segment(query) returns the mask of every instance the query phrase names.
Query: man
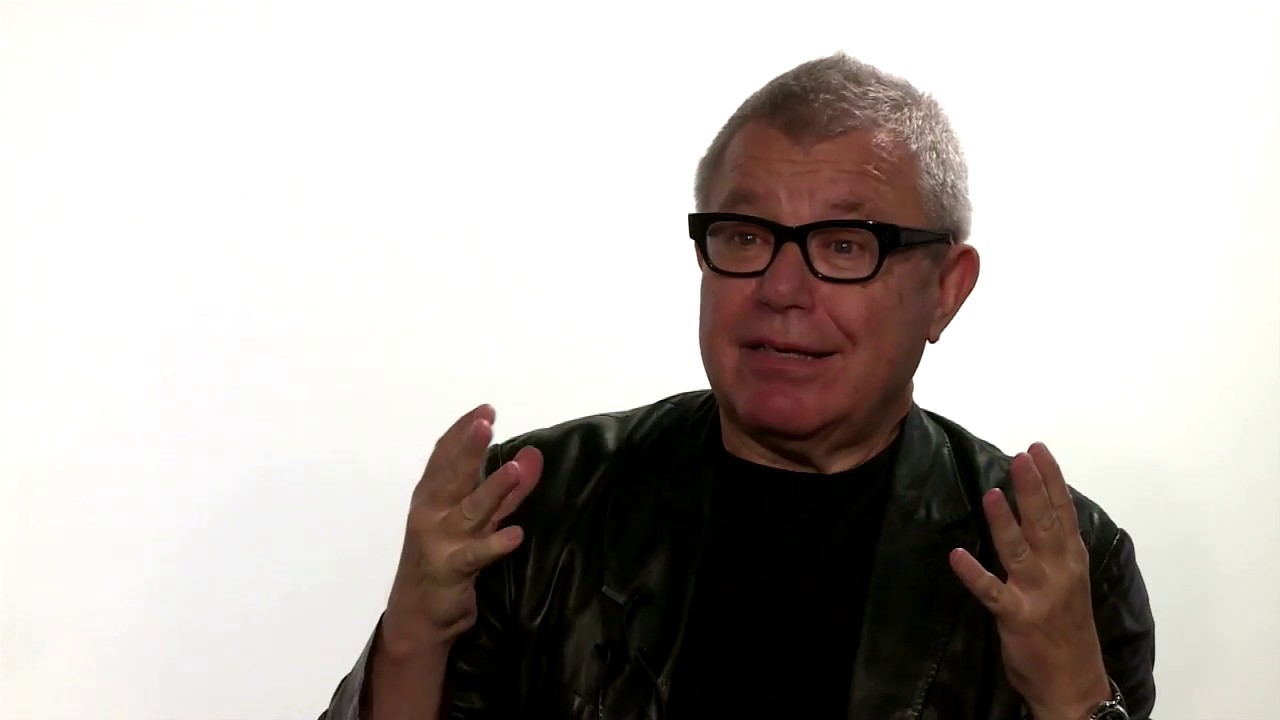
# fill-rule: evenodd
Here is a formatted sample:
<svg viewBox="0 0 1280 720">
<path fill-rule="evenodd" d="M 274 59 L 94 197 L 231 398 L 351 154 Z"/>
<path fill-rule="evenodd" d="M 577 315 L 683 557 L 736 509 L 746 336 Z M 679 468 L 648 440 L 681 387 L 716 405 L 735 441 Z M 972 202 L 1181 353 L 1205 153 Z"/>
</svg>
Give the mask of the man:
<svg viewBox="0 0 1280 720">
<path fill-rule="evenodd" d="M 912 379 L 927 343 L 936 343 L 975 285 L 980 261 L 967 241 L 970 214 L 964 160 L 942 109 L 909 84 L 841 54 L 803 64 L 775 79 L 747 100 L 716 137 L 698 168 L 691 234 L 702 270 L 700 344 L 711 390 L 680 395 L 637 410 L 573 421 L 490 448 L 494 410 L 484 405 L 461 418 L 439 441 L 412 499 L 402 556 L 385 612 L 363 655 L 332 697 L 327 720 L 435 718 L 657 719 L 761 717 L 964 720 L 1148 718 L 1154 703 L 1154 623 L 1130 538 L 1095 503 L 1069 489 L 1049 450 L 1038 444 L 1012 458 L 912 401 Z"/>
</svg>

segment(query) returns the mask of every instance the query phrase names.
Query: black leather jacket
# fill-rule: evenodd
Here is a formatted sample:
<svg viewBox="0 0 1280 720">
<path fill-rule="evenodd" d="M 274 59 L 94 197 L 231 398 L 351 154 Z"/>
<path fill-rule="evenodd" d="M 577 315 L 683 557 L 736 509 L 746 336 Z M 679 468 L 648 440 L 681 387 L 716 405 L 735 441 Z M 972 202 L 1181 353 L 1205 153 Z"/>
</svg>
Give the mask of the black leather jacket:
<svg viewBox="0 0 1280 720">
<path fill-rule="evenodd" d="M 541 483 L 513 518 L 526 529 L 526 541 L 516 553 L 483 573 L 477 583 L 479 620 L 451 652 L 445 717 L 550 720 L 662 720 L 684 632 L 715 482 L 713 443 L 719 439 L 717 406 L 710 392 L 679 395 L 633 411 L 581 419 L 513 439 L 491 452 L 490 471 L 527 443 L 543 450 L 545 467 Z M 993 619 L 955 578 L 946 558 L 954 547 L 968 548 L 989 568 L 998 568 L 979 500 L 985 490 L 1001 486 L 1012 501 L 1008 456 L 946 419 L 915 407 L 907 417 L 865 613 L 863 638 L 855 666 L 848 720 L 1018 720 L 1023 705 L 1005 680 Z M 1075 492 L 1082 534 L 1090 553 L 1095 618 L 1109 674 L 1123 692 L 1132 718 L 1149 718 L 1155 697 L 1153 620 L 1131 540 L 1094 502 Z M 357 720 L 376 632 L 356 665 L 339 686 L 321 720 Z"/>
</svg>

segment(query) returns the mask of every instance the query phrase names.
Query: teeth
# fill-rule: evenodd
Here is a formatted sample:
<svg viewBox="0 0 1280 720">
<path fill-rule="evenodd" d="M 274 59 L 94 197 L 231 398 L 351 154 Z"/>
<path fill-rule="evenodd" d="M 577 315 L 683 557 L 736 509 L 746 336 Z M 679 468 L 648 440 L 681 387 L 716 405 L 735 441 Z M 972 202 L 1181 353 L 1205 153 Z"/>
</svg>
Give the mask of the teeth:
<svg viewBox="0 0 1280 720">
<path fill-rule="evenodd" d="M 807 359 L 812 359 L 815 357 L 805 353 L 782 350 L 767 346 L 762 349 L 772 353 L 788 357 Z"/>
</svg>

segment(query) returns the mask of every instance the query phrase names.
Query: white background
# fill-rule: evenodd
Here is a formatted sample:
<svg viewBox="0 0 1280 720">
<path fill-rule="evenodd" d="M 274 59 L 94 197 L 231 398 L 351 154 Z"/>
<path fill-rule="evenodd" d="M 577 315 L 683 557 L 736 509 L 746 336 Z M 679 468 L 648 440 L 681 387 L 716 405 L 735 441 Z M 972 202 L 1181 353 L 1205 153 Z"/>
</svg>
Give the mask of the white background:
<svg viewBox="0 0 1280 720">
<path fill-rule="evenodd" d="M 918 400 L 1012 451 L 1043 438 L 1060 456 L 1070 479 L 1134 534 L 1158 623 L 1159 716 L 1165 720 L 1275 717 L 1280 691 L 1280 8 L 1240 9 L 1230 2 L 1177 3 L 936 8 L 907 3 L 787 3 L 752 12 L 735 2 L 645 6 L 533 4 L 284 3 L 41 3 L 0 5 L 0 624 L 0 715 L 5 718 L 260 719 L 315 717 L 361 648 L 384 601 L 398 553 L 407 498 L 435 438 L 455 416 L 484 400 L 497 405 L 501 437 L 591 412 L 627 408 L 705 384 L 696 346 L 697 269 L 684 226 L 696 158 L 740 100 L 770 77 L 804 60 L 842 48 L 930 89 L 949 109 L 971 159 L 976 243 L 985 258 L 977 293 L 919 373 Z"/>
</svg>

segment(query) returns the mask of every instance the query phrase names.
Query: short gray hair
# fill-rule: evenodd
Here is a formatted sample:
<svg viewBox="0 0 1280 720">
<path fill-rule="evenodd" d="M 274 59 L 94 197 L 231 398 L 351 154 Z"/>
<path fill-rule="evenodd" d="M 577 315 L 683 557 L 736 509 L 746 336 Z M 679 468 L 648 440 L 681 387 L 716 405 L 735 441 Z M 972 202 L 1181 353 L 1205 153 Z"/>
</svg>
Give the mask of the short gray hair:
<svg viewBox="0 0 1280 720">
<path fill-rule="evenodd" d="M 887 152 L 894 147 L 906 148 L 916 162 L 920 192 L 931 221 L 962 243 L 968 239 L 972 212 L 968 192 L 967 167 L 960 144 L 943 109 L 936 101 L 907 81 L 841 53 L 803 63 L 771 80 L 747 99 L 720 130 L 697 166 L 695 185 L 696 207 L 707 211 L 711 189 L 730 142 L 745 125 L 760 122 L 774 127 L 798 142 L 817 142 L 862 129 L 877 130 L 877 145 Z"/>
</svg>

